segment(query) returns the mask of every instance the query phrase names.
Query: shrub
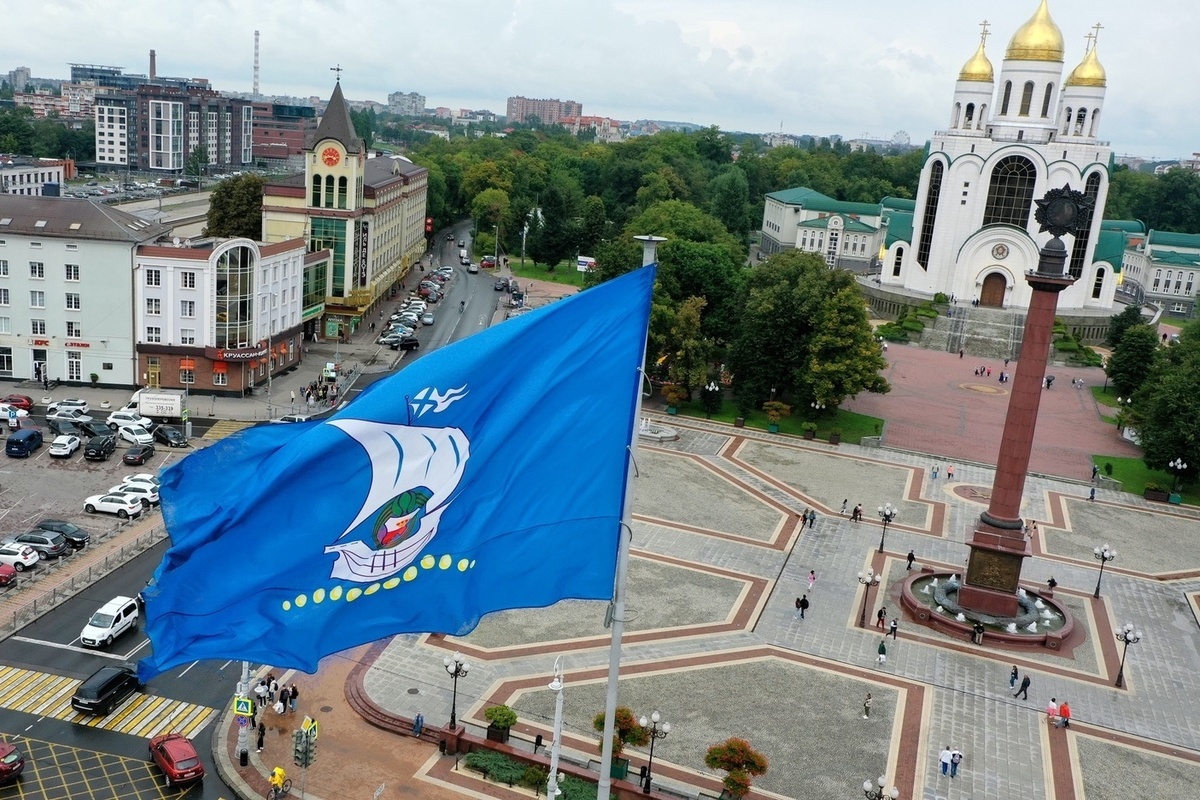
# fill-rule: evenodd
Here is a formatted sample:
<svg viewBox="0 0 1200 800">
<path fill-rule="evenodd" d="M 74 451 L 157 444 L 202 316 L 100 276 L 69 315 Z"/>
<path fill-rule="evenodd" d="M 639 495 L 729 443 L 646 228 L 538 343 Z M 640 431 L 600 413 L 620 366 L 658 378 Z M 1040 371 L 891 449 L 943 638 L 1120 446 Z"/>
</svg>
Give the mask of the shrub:
<svg viewBox="0 0 1200 800">
<path fill-rule="evenodd" d="M 1166 492 L 1169 490 L 1167 488 L 1157 483 L 1153 482 L 1149 482 L 1145 484 L 1144 490 L 1150 492 Z"/>
<path fill-rule="evenodd" d="M 662 394 L 670 406 L 677 407 L 689 399 L 689 392 L 682 387 L 670 384 L 662 387 Z"/>
<path fill-rule="evenodd" d="M 1069 338 L 1065 338 L 1055 342 L 1054 346 L 1056 351 L 1062 353 L 1071 353 L 1076 352 L 1080 349 L 1079 344 L 1073 339 Z"/>
<path fill-rule="evenodd" d="M 1104 465 L 1103 470 L 1107 476 L 1111 477 L 1115 468 L 1111 462 L 1106 462 Z"/>
<path fill-rule="evenodd" d="M 937 292 L 933 299 L 933 303 L 938 304 L 945 305 L 949 303 L 949 297 L 945 293 L 941 292 Z"/>
<path fill-rule="evenodd" d="M 923 323 L 919 320 L 914 318 L 910 318 L 905 320 L 901 325 L 906 331 L 917 333 L 923 332 L 925 327 Z"/>
<path fill-rule="evenodd" d="M 790 416 L 792 412 L 792 407 L 779 401 L 767 401 L 762 407 L 768 418 L 771 423 L 776 424 L 784 417 Z"/>
<path fill-rule="evenodd" d="M 936 309 L 923 306 L 915 310 L 915 315 L 919 317 L 936 319 L 939 315 Z"/>
<path fill-rule="evenodd" d="M 540 787 L 545 788 L 549 774 L 547 770 L 535 765 L 529 765 L 525 769 L 518 783 L 522 786 L 527 788 L 536 789 Z"/>
<path fill-rule="evenodd" d="M 485 718 L 495 727 L 505 729 L 510 728 L 517 723 L 517 715 L 511 708 L 506 705 L 496 705 L 486 709 L 484 713 Z"/>
<path fill-rule="evenodd" d="M 754 750 L 746 740 L 734 737 L 709 748 L 704 759 L 705 763 L 709 768 L 723 770 L 728 773 L 723 782 L 727 792 L 734 798 L 744 797 L 750 791 L 750 777 L 764 775 L 768 768 L 768 761 L 763 755 Z"/>
<path fill-rule="evenodd" d="M 627 743 L 639 747 L 647 745 L 650 740 L 649 732 L 639 725 L 631 710 L 627 707 L 619 706 L 615 712 L 613 749 L 614 758 L 620 755 Z M 605 721 L 605 715 L 603 711 L 594 717 L 593 726 L 596 731 L 603 733 Z M 598 743 L 598 751 L 602 752 L 603 746 L 603 738 Z"/>
<path fill-rule="evenodd" d="M 899 325 L 895 323 L 887 323 L 876 328 L 875 331 L 876 335 L 888 341 L 895 342 L 907 342 L 909 339 L 908 332 Z"/>
<path fill-rule="evenodd" d="M 519 780 L 524 770 L 524 765 L 520 764 L 503 754 L 489 750 L 473 750 L 464 758 L 463 762 L 468 768 L 481 773 L 486 777 L 495 781 L 511 785 Z"/>
</svg>

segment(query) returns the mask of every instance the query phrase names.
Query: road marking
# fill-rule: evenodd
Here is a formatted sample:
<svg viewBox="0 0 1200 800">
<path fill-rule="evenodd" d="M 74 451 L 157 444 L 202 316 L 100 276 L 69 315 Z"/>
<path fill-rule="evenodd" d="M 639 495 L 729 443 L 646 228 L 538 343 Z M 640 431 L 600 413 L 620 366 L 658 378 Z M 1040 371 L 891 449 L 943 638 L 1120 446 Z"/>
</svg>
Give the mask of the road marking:
<svg viewBox="0 0 1200 800">
<path fill-rule="evenodd" d="M 159 696 L 135 693 L 105 717 L 81 714 L 71 706 L 70 700 L 81 681 L 57 675 L 10 667 L 0 667 L 0 707 L 103 729 L 144 737 L 178 731 L 191 739 L 217 715 L 216 709 Z"/>
<path fill-rule="evenodd" d="M 121 662 L 128 661 L 127 657 L 121 654 L 115 654 L 71 644 L 66 644 L 20 636 L 12 636 L 11 639 L 28 643 L 40 645 L 57 649 L 98 656 Z"/>
</svg>

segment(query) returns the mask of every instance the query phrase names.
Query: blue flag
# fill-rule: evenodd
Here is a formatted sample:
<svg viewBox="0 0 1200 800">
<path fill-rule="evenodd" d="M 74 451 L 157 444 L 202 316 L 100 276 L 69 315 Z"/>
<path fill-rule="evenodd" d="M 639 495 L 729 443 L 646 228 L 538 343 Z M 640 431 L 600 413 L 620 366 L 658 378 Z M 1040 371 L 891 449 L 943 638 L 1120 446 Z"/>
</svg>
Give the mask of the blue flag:
<svg viewBox="0 0 1200 800">
<path fill-rule="evenodd" d="M 325 421 L 252 427 L 187 457 L 162 475 L 163 508 L 171 543 L 146 594 L 147 624 L 154 654 L 138 663 L 142 680 L 196 659 L 241 659 L 315 672 L 320 657 L 394 634 L 412 632 L 468 633 L 488 611 L 545 606 L 566 598 L 605 599 L 612 595 L 618 537 L 654 275 L 650 266 L 504 323 L 425 356 L 367 389 L 355 401 Z"/>
</svg>

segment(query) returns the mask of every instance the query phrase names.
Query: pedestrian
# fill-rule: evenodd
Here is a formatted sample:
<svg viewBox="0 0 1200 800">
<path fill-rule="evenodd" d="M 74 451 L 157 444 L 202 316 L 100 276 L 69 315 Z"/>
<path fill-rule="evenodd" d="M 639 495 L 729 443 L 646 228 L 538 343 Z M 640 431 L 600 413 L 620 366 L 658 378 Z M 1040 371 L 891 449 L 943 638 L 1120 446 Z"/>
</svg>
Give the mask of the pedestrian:
<svg viewBox="0 0 1200 800">
<path fill-rule="evenodd" d="M 953 752 L 948 744 L 940 754 L 939 759 L 941 767 L 941 773 L 944 777 L 948 775 L 950 766 L 952 761 Z"/>
<path fill-rule="evenodd" d="M 983 644 L 983 638 L 985 631 L 983 624 L 977 621 L 973 627 L 973 643 L 981 645 Z"/>
<path fill-rule="evenodd" d="M 886 639 L 886 635 L 880 642 L 877 651 L 876 665 L 882 665 L 886 664 L 887 655 L 887 651 L 885 643 Z"/>
<path fill-rule="evenodd" d="M 797 597 L 795 600 L 795 612 L 792 619 L 801 619 L 802 617 L 803 605 L 802 607 L 801 597 Z"/>
<path fill-rule="evenodd" d="M 1047 582 L 1049 590 L 1051 593 L 1054 591 L 1058 584 L 1054 577 L 1052 575 Z"/>
<path fill-rule="evenodd" d="M 297 706 L 297 702 L 299 694 L 298 688 L 294 683 L 290 685 L 289 713 L 295 713 Z"/>
<path fill-rule="evenodd" d="M 946 469 L 946 475 L 948 481 L 953 481 L 954 477 L 954 465 L 948 465 Z"/>
<path fill-rule="evenodd" d="M 1020 687 L 1017 693 L 1013 695 L 1014 697 L 1023 696 L 1023 699 L 1028 700 L 1028 694 L 1027 696 L 1028 689 L 1032 681 L 1027 673 L 1021 681 Z M 1061 707 L 1060 709 L 1060 715 L 1061 713 Z"/>
<path fill-rule="evenodd" d="M 274 704 L 276 695 L 278 692 L 279 687 L 276 679 L 272 674 L 268 674 L 267 679 L 268 682 L 267 687 L 268 701 L 270 704 Z"/>
<path fill-rule="evenodd" d="M 851 520 L 855 522 L 861 521 L 862 511 L 862 504 L 860 503 L 854 507 L 852 514 Z"/>
<path fill-rule="evenodd" d="M 848 504 L 848 498 L 843 500 L 839 513 L 842 516 L 844 516 L 846 512 Z"/>
<path fill-rule="evenodd" d="M 935 480 L 938 478 L 939 466 L 938 464 L 934 464 L 932 468 L 932 479 Z"/>
<path fill-rule="evenodd" d="M 1015 689 L 1019 675 L 1018 667 L 1015 664 L 1012 668 L 1010 675 L 1010 690 Z"/>
<path fill-rule="evenodd" d="M 265 679 L 259 681 L 258 685 L 255 687 L 254 692 L 257 706 L 260 708 L 266 704 L 266 699 L 267 687 Z"/>
<path fill-rule="evenodd" d="M 1068 701 L 1064 700 L 1059 706 L 1058 715 L 1058 720 L 1055 727 L 1069 728 L 1071 716 L 1071 712 Z"/>
<path fill-rule="evenodd" d="M 1095 500 L 1096 492 L 1096 487 L 1092 486 L 1090 489 L 1088 500 L 1093 501 Z"/>
<path fill-rule="evenodd" d="M 256 752 L 261 753 L 264 747 L 265 734 L 266 732 L 265 723 L 259 722 L 257 729 L 257 747 Z"/>
<path fill-rule="evenodd" d="M 979 375 L 979 371 L 978 367 L 974 369 L 973 374 L 974 376 L 978 377 Z"/>
<path fill-rule="evenodd" d="M 808 513 L 808 526 L 811 530 L 815 525 L 816 515 L 815 510 L 810 509 Z"/>
<path fill-rule="evenodd" d="M 952 753 L 951 762 L 950 776 L 952 779 L 956 777 L 959 766 L 962 762 L 963 756 L 962 752 L 955 748 Z"/>
<path fill-rule="evenodd" d="M 986 376 L 990 377 L 992 373 L 992 369 L 991 367 L 987 367 Z"/>
<path fill-rule="evenodd" d="M 813 591 L 817 577 L 814 570 L 810 570 L 808 577 L 808 589 L 810 592 Z"/>
<path fill-rule="evenodd" d="M 42 381 L 44 390 L 47 391 L 49 390 L 49 385 L 48 376 L 43 372 Z"/>
<path fill-rule="evenodd" d="M 959 350 L 959 356 L 961 360 L 964 356 L 964 350 L 962 349 Z"/>
<path fill-rule="evenodd" d="M 1099 472 L 1098 465 L 1094 464 L 1093 463 L 1091 473 L 1091 479 L 1093 482 L 1097 480 Z"/>
<path fill-rule="evenodd" d="M 290 401 L 293 406 L 295 405 L 296 399 L 296 395 L 294 390 L 291 390 L 290 395 Z"/>
<path fill-rule="evenodd" d="M 278 706 L 282 708 L 281 713 L 285 713 L 289 706 L 290 697 L 291 697 L 290 689 L 285 685 L 280 692 Z"/>
<path fill-rule="evenodd" d="M 897 640 L 898 628 L 898 618 L 893 617 L 890 623 L 889 628 L 889 633 L 892 637 L 894 642 Z"/>
<path fill-rule="evenodd" d="M 913 566 L 915 559 L 915 552 L 911 548 L 907 556 L 907 565 L 906 569 L 911 570 Z"/>
<path fill-rule="evenodd" d="M 1059 715 L 1059 707 L 1055 698 L 1052 697 L 1045 710 L 1048 725 L 1052 726 L 1056 726 Z"/>
<path fill-rule="evenodd" d="M 803 595 L 797 602 L 797 607 L 799 610 L 799 616 L 802 621 L 805 617 L 805 613 L 810 605 L 806 595 Z"/>
<path fill-rule="evenodd" d="M 877 618 L 876 627 L 880 629 L 885 628 L 887 613 L 886 607 L 881 607 L 877 612 Z"/>
<path fill-rule="evenodd" d="M 888 352 L 888 342 L 884 341 L 882 345 L 882 349 L 884 353 Z"/>
<path fill-rule="evenodd" d="M 413 735 L 416 737 L 420 737 L 424 726 L 424 719 L 422 713 L 418 712 L 413 722 Z"/>
<path fill-rule="evenodd" d="M 1008 368 L 1010 363 L 1010 359 L 1006 358 L 1004 361 L 1004 365 L 1006 369 Z"/>
<path fill-rule="evenodd" d="M 863 703 L 863 719 L 869 719 L 870 710 L 872 703 L 872 696 L 870 692 L 868 692 L 865 697 Z"/>
</svg>

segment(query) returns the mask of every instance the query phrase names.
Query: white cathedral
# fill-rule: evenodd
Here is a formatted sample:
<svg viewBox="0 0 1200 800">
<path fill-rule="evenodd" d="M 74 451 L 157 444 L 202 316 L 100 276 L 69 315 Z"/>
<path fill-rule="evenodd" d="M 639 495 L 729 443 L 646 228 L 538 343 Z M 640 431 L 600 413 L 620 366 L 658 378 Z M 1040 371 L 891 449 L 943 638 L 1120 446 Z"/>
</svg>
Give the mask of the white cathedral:
<svg viewBox="0 0 1200 800">
<path fill-rule="evenodd" d="M 1050 238 L 1033 219 L 1034 199 L 1067 184 L 1094 199 L 1094 209 L 1076 237 L 1063 237 L 1070 253 L 1068 269 L 1079 280 L 1059 296 L 1059 309 L 1111 310 L 1118 277 L 1111 264 L 1093 261 L 1110 180 L 1112 149 L 1098 138 L 1107 78 L 1098 58 L 1094 33 L 1079 65 L 1064 79 L 1064 39 L 1049 13 L 1048 0 L 1042 0 L 1034 15 L 1011 36 L 997 79 L 986 53 L 986 22 L 978 49 L 959 73 L 946 130 L 936 131 L 930 140 L 915 203 L 910 237 L 889 236 L 880 274 L 881 286 L 931 294 L 939 292 L 988 307 L 1027 308 L 1031 291 L 1022 275 L 1037 266 L 1039 248 Z"/>
</svg>

